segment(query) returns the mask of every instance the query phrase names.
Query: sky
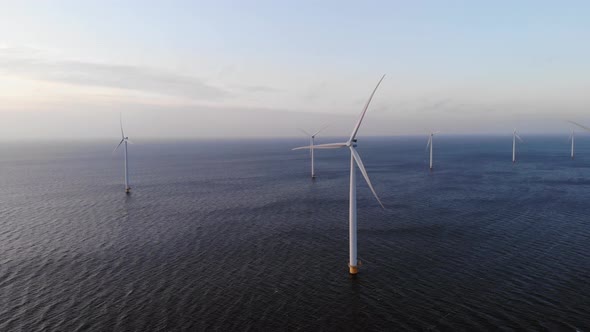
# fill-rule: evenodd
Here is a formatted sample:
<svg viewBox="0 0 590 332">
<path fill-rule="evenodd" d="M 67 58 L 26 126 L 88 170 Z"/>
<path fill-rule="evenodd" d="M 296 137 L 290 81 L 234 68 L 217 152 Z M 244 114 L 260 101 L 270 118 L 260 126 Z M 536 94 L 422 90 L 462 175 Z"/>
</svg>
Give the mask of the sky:
<svg viewBox="0 0 590 332">
<path fill-rule="evenodd" d="M 293 137 L 299 135 L 298 127 L 310 131 L 328 125 L 325 136 L 347 136 L 375 84 L 383 74 L 387 75 L 375 96 L 359 135 L 422 135 L 434 129 L 446 134 L 510 134 L 515 127 L 522 133 L 569 133 L 568 119 L 590 125 L 590 1 L 194 1 L 0 1 L 0 140 L 29 139 L 86 139 L 118 137 L 120 113 L 128 135 L 135 138 L 198 138 Z"/>
</svg>

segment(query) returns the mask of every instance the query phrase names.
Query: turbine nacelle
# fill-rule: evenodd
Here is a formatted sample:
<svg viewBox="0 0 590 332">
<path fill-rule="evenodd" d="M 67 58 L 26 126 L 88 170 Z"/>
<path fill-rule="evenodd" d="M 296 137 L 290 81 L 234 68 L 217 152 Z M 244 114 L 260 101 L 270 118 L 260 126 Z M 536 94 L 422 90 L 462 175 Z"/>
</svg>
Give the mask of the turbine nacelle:
<svg viewBox="0 0 590 332">
<path fill-rule="evenodd" d="M 427 149 L 431 146 L 433 138 L 435 134 L 439 134 L 441 132 L 439 131 L 435 131 L 437 132 L 432 132 L 428 135 L 429 139 L 428 139 L 426 147 Z"/>
</svg>

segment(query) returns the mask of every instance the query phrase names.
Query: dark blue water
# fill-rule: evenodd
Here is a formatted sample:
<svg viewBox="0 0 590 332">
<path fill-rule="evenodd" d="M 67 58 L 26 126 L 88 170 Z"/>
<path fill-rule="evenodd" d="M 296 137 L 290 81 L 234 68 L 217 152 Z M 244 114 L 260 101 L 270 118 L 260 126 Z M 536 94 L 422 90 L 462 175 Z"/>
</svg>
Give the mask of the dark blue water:
<svg viewBox="0 0 590 332">
<path fill-rule="evenodd" d="M 349 155 L 346 150 L 316 151 L 317 181 L 310 181 L 308 153 L 289 149 L 307 142 L 294 140 L 254 141 L 146 142 L 129 146 L 132 194 L 124 195 L 121 155 L 111 156 L 114 142 L 0 144 L 0 331 L 158 331 L 397 330 L 590 330 L 590 218 L 590 137 L 578 138 L 578 158 L 570 161 L 567 137 L 528 137 L 519 148 L 518 164 L 511 164 L 511 137 L 439 137 L 435 137 L 435 172 L 427 172 L 426 138 L 360 138 L 358 148 L 373 182 L 387 209 L 382 211 L 359 175 L 358 201 L 360 274 L 354 279 L 348 276 L 348 178 Z"/>
</svg>

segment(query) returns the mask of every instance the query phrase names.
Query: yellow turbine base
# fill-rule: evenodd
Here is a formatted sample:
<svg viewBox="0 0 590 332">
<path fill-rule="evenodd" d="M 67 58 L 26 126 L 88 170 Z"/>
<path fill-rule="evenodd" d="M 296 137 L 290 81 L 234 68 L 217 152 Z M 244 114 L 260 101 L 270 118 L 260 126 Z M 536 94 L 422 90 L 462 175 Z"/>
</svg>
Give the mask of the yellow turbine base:
<svg viewBox="0 0 590 332">
<path fill-rule="evenodd" d="M 353 266 L 349 265 L 349 273 L 352 275 L 356 275 L 358 272 L 358 268 L 357 266 Z"/>
<path fill-rule="evenodd" d="M 128 193 L 130 193 L 131 188 L 126 188 L 125 192 Z"/>
</svg>

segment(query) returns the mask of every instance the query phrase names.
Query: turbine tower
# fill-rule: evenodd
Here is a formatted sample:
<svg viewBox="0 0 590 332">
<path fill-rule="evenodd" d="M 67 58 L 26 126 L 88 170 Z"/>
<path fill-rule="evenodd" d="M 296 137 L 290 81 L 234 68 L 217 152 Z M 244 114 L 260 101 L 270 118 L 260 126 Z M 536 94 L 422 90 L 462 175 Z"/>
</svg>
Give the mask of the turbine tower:
<svg viewBox="0 0 590 332">
<path fill-rule="evenodd" d="M 129 194 L 131 189 L 129 185 L 128 166 L 128 143 L 131 143 L 128 138 L 124 134 L 124 132 L 122 122 L 122 116 L 120 116 L 120 126 L 122 138 L 120 142 L 117 146 L 113 151 L 113 154 L 124 142 L 124 165 L 125 187 L 125 192 Z"/>
<path fill-rule="evenodd" d="M 429 151 L 430 156 L 430 160 L 429 167 L 432 172 L 433 168 L 433 139 L 434 135 L 440 133 L 438 132 L 431 132 L 429 136 L 429 139 L 427 143 L 427 149 L 430 148 L 430 153 Z"/>
<path fill-rule="evenodd" d="M 302 129 L 299 130 L 306 135 L 308 137 L 310 137 L 310 145 L 309 147 L 311 159 L 311 179 L 315 179 L 314 157 L 314 155 L 315 137 L 322 131 L 328 127 L 324 125 L 324 127 L 317 131 L 313 134 L 309 134 L 309 133 Z"/>
<path fill-rule="evenodd" d="M 516 129 L 514 129 L 513 134 L 513 145 L 512 158 L 512 162 L 515 163 L 516 161 L 516 140 L 517 138 L 520 142 L 524 142 L 523 141 L 519 135 L 517 134 Z"/>
<path fill-rule="evenodd" d="M 384 74 L 377 84 L 364 107 L 348 141 L 341 143 L 335 143 L 315 145 L 314 149 L 326 149 L 349 148 L 351 156 L 350 163 L 350 180 L 349 203 L 349 272 L 352 276 L 358 273 L 357 238 L 357 213 L 356 190 L 356 165 L 360 170 L 371 191 L 383 209 L 384 207 L 372 185 L 360 156 L 356 150 L 357 145 L 357 141 L 356 137 L 364 116 L 375 93 L 385 76 Z M 311 147 L 306 146 L 295 148 L 292 150 L 308 149 Z"/>
</svg>

